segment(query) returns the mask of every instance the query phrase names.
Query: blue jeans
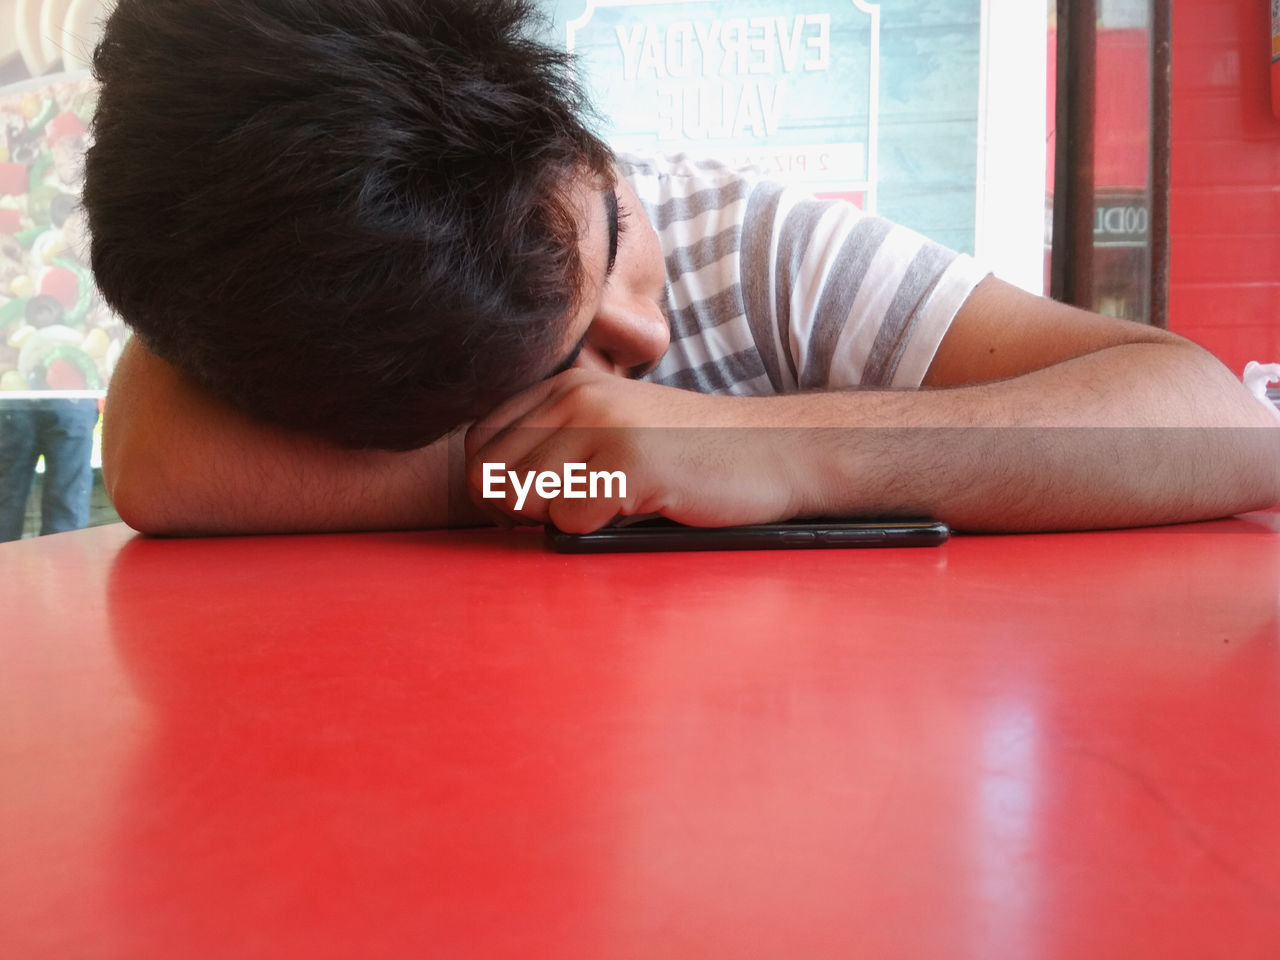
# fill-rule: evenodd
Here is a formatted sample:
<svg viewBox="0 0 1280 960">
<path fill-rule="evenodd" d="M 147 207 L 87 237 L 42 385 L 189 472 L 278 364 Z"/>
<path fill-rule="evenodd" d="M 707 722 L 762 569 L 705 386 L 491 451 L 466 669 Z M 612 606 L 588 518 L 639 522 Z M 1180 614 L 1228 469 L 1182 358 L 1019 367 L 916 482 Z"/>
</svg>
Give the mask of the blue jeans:
<svg viewBox="0 0 1280 960">
<path fill-rule="evenodd" d="M 36 400 L 5 400 L 0 395 L 0 542 L 20 539 L 35 467 L 40 454 L 45 456 L 41 509 L 41 535 L 88 527 L 89 504 L 93 481 L 91 458 L 93 434 L 98 418 L 97 400 L 46 399 Z"/>
</svg>

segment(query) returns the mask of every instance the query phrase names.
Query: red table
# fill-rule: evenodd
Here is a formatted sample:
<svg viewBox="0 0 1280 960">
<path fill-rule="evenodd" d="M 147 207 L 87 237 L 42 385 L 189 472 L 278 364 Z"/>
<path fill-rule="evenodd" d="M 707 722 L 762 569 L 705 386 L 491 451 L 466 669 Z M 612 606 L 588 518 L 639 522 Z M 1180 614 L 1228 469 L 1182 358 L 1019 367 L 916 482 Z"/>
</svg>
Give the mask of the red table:
<svg viewBox="0 0 1280 960">
<path fill-rule="evenodd" d="M 1243 958 L 1280 957 L 1280 516 L 1261 514 L 1207 524 L 1112 533 L 958 538 L 941 549 L 590 557 L 546 554 L 534 533 L 480 532 L 158 541 L 113 526 L 0 547 L 0 956 L 16 958 L 694 958 Z"/>
</svg>

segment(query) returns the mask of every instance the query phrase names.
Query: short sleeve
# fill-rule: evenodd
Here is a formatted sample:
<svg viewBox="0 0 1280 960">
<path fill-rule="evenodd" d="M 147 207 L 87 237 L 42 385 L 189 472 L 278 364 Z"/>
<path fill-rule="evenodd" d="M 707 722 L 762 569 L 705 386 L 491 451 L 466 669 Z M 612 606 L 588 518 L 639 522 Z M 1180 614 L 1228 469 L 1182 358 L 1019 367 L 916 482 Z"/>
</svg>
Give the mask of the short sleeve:
<svg viewBox="0 0 1280 960">
<path fill-rule="evenodd" d="M 918 387 L 959 308 L 985 274 L 971 257 L 955 252 L 887 219 L 865 214 L 851 204 L 836 200 L 818 200 L 786 188 L 772 187 L 775 196 L 744 229 L 742 275 L 757 277 L 758 292 L 745 298 L 749 321 L 758 341 L 772 340 L 778 359 L 773 375 L 782 390 L 860 387 L 887 388 Z"/>
<path fill-rule="evenodd" d="M 918 387 L 956 313 L 985 273 L 972 259 L 844 201 L 820 199 L 746 171 L 733 170 L 713 162 L 673 158 L 629 161 L 622 167 L 659 234 L 667 264 L 666 312 L 672 329 L 672 345 L 649 380 L 702 392 L 756 395 L 814 389 Z"/>
</svg>

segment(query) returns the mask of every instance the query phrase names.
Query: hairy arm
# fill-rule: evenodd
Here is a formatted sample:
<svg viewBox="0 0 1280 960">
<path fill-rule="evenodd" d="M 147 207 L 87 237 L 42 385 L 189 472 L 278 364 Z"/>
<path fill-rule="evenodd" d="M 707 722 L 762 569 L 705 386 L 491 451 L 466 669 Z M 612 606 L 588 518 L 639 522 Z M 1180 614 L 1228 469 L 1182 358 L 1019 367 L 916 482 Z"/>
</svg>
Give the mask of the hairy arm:
<svg viewBox="0 0 1280 960">
<path fill-rule="evenodd" d="M 449 452 L 444 441 L 410 453 L 344 450 L 320 441 L 253 422 L 201 391 L 134 340 L 126 347 L 112 379 L 104 416 L 104 483 L 123 521 L 145 533 L 177 535 L 422 528 L 478 522 L 459 482 L 452 485 L 457 494 L 450 514 Z M 461 476 L 461 459 L 454 455 L 455 472 Z"/>
<path fill-rule="evenodd" d="M 471 485 L 478 488 L 480 463 L 497 459 L 528 471 L 566 461 L 585 462 L 590 470 L 621 469 L 631 481 L 625 502 L 529 498 L 518 515 L 575 530 L 594 529 L 619 514 L 657 513 L 701 525 L 756 522 L 801 515 L 926 514 L 966 530 L 1067 530 L 1189 521 L 1268 507 L 1280 502 L 1280 426 L 1211 355 L 1167 332 L 1099 317 L 1033 296 L 990 278 L 971 295 L 943 342 L 921 391 L 849 391 L 754 399 L 698 396 L 636 383 L 618 385 L 576 370 L 513 399 L 473 428 L 468 444 Z"/>
<path fill-rule="evenodd" d="M 987 280 L 969 297 L 940 348 L 921 391 L 855 391 L 762 398 L 709 397 L 577 369 L 538 385 L 504 404 L 469 431 L 465 480 L 461 451 L 438 444 L 408 454 L 346 450 L 251 422 L 205 394 L 134 342 L 126 349 L 111 385 L 104 422 L 104 468 L 108 489 L 124 521 L 156 535 L 422 528 L 483 522 L 484 513 L 467 502 L 466 483 L 476 501 L 486 459 L 520 470 L 559 469 L 564 462 L 586 462 L 593 469 L 624 469 L 631 481 L 626 502 L 540 500 L 534 494 L 513 517 L 532 523 L 551 518 L 567 530 L 592 530 L 619 514 L 658 513 L 702 525 L 759 522 L 800 515 L 928 514 L 967 530 L 1076 529 L 1196 520 L 1273 506 L 1280 501 L 1280 430 L 1276 420 L 1210 354 L 1164 331 L 1094 316 Z"/>
</svg>

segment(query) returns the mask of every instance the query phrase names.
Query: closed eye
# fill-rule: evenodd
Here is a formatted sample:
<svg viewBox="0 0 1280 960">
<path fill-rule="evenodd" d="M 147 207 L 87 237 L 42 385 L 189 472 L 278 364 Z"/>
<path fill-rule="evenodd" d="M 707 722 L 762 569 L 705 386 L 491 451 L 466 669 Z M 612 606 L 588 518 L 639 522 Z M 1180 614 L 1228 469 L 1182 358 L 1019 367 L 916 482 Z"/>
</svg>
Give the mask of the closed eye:
<svg viewBox="0 0 1280 960">
<path fill-rule="evenodd" d="M 606 268 L 606 277 L 612 273 L 615 266 L 619 244 L 620 237 L 624 234 L 628 211 L 620 207 L 616 191 L 609 190 L 604 193 L 604 200 L 606 212 L 606 221 L 609 235 L 608 258 Z"/>
<path fill-rule="evenodd" d="M 544 379 L 549 379 L 558 375 L 568 370 L 573 367 L 586 344 L 586 337 L 584 336 L 571 351 L 568 356 L 557 365 Z"/>
</svg>

